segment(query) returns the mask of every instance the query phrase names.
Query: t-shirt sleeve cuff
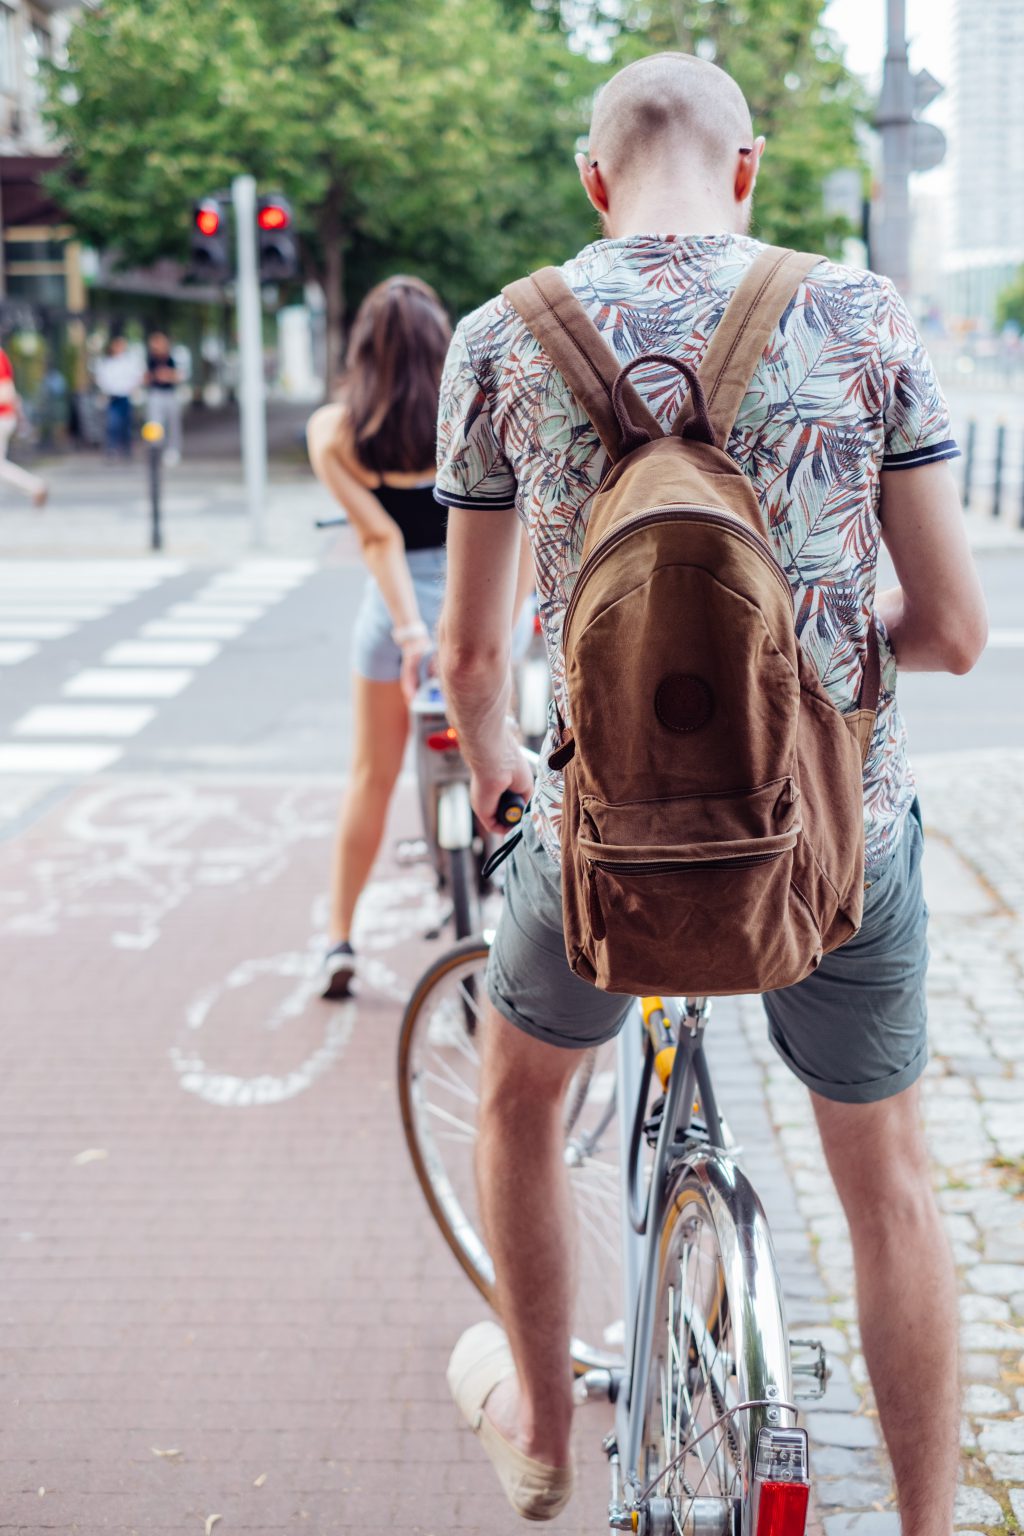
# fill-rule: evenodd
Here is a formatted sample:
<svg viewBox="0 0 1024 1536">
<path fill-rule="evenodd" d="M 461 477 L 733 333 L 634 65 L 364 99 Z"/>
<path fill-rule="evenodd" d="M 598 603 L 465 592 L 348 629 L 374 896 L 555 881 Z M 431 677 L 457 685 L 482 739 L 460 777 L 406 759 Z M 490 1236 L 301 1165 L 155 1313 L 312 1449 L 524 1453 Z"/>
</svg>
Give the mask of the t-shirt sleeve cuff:
<svg viewBox="0 0 1024 1536">
<path fill-rule="evenodd" d="M 515 507 L 515 490 L 490 492 L 476 491 L 466 494 L 450 490 L 434 485 L 434 499 L 443 506 L 474 510 L 507 510 Z"/>
<path fill-rule="evenodd" d="M 908 469 L 928 464 L 954 459 L 960 456 L 961 451 L 954 439 L 947 439 L 937 442 L 920 446 L 907 452 L 899 453 L 886 453 L 881 466 L 884 471 Z"/>
</svg>

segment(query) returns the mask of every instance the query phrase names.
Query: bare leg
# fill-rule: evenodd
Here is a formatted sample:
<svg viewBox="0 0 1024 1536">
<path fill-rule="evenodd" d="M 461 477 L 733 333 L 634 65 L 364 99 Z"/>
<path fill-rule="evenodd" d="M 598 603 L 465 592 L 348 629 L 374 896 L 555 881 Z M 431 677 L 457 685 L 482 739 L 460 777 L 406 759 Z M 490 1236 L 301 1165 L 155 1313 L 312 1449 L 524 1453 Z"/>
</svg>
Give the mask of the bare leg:
<svg viewBox="0 0 1024 1536">
<path fill-rule="evenodd" d="M 378 852 L 384 832 L 390 800 L 401 768 L 408 729 L 408 711 L 399 683 L 374 682 L 356 674 L 354 681 L 354 743 L 351 779 L 340 810 L 332 867 L 330 937 L 332 944 L 349 939 L 354 911 Z"/>
<path fill-rule="evenodd" d="M 903 1536 L 950 1536 L 959 1457 L 958 1311 L 955 1269 L 932 1190 L 930 1162 L 921 1122 L 919 1085 L 893 1098 L 864 1106 L 836 1103 L 811 1095 L 829 1166 L 849 1223 L 854 1252 L 859 1318 L 863 1347 L 895 1476 Z"/>
<path fill-rule="evenodd" d="M 563 1153 L 563 1099 L 579 1060 L 578 1052 L 539 1043 L 487 1006 L 477 1149 L 477 1170 L 485 1232 L 496 1270 L 498 1310 L 516 1363 L 517 1377 L 496 1387 L 487 1400 L 486 1412 L 500 1432 L 532 1458 L 556 1467 L 568 1467 L 572 1401 L 569 1343 L 574 1280 L 571 1201 Z"/>
</svg>

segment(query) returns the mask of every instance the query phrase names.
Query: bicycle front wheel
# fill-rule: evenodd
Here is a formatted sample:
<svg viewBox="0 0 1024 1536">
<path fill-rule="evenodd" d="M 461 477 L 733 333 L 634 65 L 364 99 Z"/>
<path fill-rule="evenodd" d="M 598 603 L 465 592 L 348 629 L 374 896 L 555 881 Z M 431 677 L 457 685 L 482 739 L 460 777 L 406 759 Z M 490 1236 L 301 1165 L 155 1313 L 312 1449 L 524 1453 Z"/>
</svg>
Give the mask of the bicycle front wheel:
<svg viewBox="0 0 1024 1536">
<path fill-rule="evenodd" d="M 679 1167 L 671 1190 L 660 1243 L 661 1263 L 656 1295 L 639 1475 L 672 1531 L 698 1529 L 710 1536 L 747 1536 L 753 1529 L 758 1439 L 761 1429 L 793 1427 L 791 1365 L 780 1284 L 768 1228 L 757 1195 L 733 1162 L 709 1153 Z"/>
<path fill-rule="evenodd" d="M 399 1093 L 404 1129 L 417 1178 L 443 1236 L 468 1277 L 491 1305 L 494 1300 L 494 1269 L 483 1235 L 476 1190 L 474 1165 L 479 1099 L 479 1076 L 488 1018 L 485 977 L 489 947 L 485 939 L 473 938 L 453 947 L 420 979 L 406 1010 L 399 1043 Z M 573 1321 L 572 1357 L 577 1370 L 621 1367 L 623 1344 L 619 1223 L 618 1128 L 615 1112 L 615 1046 L 580 1053 L 580 1064 L 567 1095 L 565 1118 L 565 1159 L 577 1218 L 580 1284 Z"/>
</svg>

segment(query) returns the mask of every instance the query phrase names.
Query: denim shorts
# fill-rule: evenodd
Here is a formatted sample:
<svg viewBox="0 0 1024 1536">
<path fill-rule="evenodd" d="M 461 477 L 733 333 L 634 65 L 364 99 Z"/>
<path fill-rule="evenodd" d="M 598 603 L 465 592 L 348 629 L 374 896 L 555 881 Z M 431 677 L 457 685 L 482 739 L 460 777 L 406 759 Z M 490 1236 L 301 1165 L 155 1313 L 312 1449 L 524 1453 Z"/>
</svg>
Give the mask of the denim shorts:
<svg viewBox="0 0 1024 1536">
<path fill-rule="evenodd" d="M 371 577 L 367 582 L 356 618 L 352 647 L 352 666 L 356 673 L 372 681 L 394 682 L 399 680 L 401 671 L 401 651 L 392 638 L 393 622 L 375 580 Z M 420 615 L 434 637 L 443 600 L 446 563 L 444 547 L 409 551 L 406 556 L 417 598 Z"/>
<path fill-rule="evenodd" d="M 823 958 L 817 969 L 801 982 L 763 996 L 771 1042 L 794 1074 L 818 1095 L 837 1102 L 870 1103 L 901 1093 L 921 1075 L 928 1059 L 925 983 L 928 956 L 927 917 L 921 873 L 923 833 L 916 800 L 889 861 L 867 884 L 862 925 L 855 937 Z M 500 1014 L 532 1036 L 551 1045 L 579 1049 L 602 1043 L 618 1033 L 633 999 L 600 991 L 574 974 L 565 957 L 561 912 L 560 870 L 540 843 L 532 818 L 528 818 L 522 841 L 508 860 L 504 903 L 488 964 L 488 994 Z"/>
</svg>

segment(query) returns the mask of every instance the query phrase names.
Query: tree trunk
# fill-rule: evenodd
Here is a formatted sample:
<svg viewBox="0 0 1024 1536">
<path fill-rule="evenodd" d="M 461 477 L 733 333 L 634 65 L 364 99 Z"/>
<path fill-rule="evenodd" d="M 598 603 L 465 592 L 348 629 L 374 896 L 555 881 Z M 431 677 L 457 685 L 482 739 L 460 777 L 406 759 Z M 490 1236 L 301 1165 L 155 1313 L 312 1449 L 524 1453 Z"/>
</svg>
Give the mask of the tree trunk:
<svg viewBox="0 0 1024 1536">
<path fill-rule="evenodd" d="M 345 296 L 344 291 L 344 255 L 342 246 L 341 195 L 339 188 L 331 188 L 324 206 L 320 226 L 320 234 L 323 251 L 326 331 L 325 398 L 330 399 L 343 365 Z"/>
</svg>

